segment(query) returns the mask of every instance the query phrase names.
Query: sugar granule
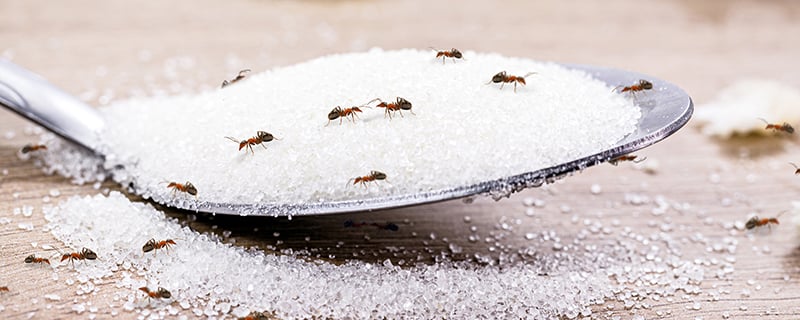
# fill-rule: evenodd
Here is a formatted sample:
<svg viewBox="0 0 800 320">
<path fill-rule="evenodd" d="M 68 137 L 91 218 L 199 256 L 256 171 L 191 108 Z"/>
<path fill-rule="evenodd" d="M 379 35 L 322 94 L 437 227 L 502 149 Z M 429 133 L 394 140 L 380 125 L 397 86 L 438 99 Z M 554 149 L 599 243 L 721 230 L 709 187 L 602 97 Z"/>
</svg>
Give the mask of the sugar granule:
<svg viewBox="0 0 800 320">
<path fill-rule="evenodd" d="M 131 290 L 123 310 L 132 311 L 139 308 L 153 312 L 168 312 L 170 304 L 148 304 L 143 300 L 136 300 L 138 286 L 166 287 L 185 310 L 190 304 L 197 315 L 218 316 L 229 310 L 234 316 L 242 316 L 252 311 L 270 310 L 283 318 L 317 317 L 322 318 L 474 318 L 502 318 L 515 317 L 550 318 L 588 312 L 589 306 L 613 295 L 614 288 L 606 274 L 576 270 L 562 270 L 548 276 L 541 276 L 533 264 L 520 264 L 503 268 L 451 263 L 401 268 L 388 261 L 382 264 L 372 264 L 355 261 L 337 265 L 290 256 L 271 255 L 222 244 L 217 237 L 197 233 L 169 219 L 149 205 L 131 202 L 120 193 L 113 192 L 107 197 L 101 195 L 70 198 L 56 207 L 45 208 L 44 213 L 54 236 L 72 248 L 89 247 L 99 255 L 97 260 L 75 264 L 78 278 L 86 281 L 107 278 L 121 267 L 126 275 L 115 286 Z M 158 239 L 175 239 L 177 243 L 168 254 L 143 253 L 141 247 L 147 240 L 154 237 Z M 131 273 L 143 276 L 141 280 L 129 278 Z"/>
<path fill-rule="evenodd" d="M 296 65 L 251 74 L 245 79 L 224 88 L 198 94 L 121 101 L 101 110 L 108 124 L 103 134 L 105 167 L 113 172 L 114 179 L 126 186 L 133 183 L 138 193 L 162 203 L 191 200 L 225 203 L 311 203 L 423 192 L 492 180 L 544 168 L 604 150 L 634 130 L 640 111 L 627 96 L 614 93 L 608 85 L 580 71 L 566 69 L 560 65 L 465 51 L 468 60 L 443 65 L 427 51 L 410 50 L 386 51 L 375 49 L 368 52 L 327 56 Z M 362 106 L 376 97 L 392 103 L 397 96 L 412 102 L 412 112 L 385 117 L 384 109 L 364 107 L 354 122 L 347 119 L 328 122 L 327 114 L 336 107 Z M 518 75 L 537 71 L 526 79 L 528 85 L 502 89 L 496 84 L 487 84 L 493 75 L 502 70 Z M 269 132 L 277 138 L 249 152 L 225 137 L 243 140 L 255 136 L 258 130 Z M 198 197 L 176 197 L 163 181 L 190 182 L 198 189 Z M 348 185 L 350 179 L 369 174 L 373 169 L 385 173 L 388 179 L 363 187 Z"/>
</svg>

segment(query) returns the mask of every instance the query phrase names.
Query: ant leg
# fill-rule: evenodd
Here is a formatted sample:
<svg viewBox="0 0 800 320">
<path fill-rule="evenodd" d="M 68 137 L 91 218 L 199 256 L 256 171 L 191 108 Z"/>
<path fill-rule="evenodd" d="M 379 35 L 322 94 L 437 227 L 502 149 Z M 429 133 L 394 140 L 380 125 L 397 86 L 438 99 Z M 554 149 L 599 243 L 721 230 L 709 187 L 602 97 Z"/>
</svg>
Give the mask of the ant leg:
<svg viewBox="0 0 800 320">
<path fill-rule="evenodd" d="M 516 93 L 517 82 L 514 82 L 514 92 Z"/>
<path fill-rule="evenodd" d="M 502 90 L 505 83 L 506 82 L 501 82 L 501 88 L 500 89 Z"/>
</svg>

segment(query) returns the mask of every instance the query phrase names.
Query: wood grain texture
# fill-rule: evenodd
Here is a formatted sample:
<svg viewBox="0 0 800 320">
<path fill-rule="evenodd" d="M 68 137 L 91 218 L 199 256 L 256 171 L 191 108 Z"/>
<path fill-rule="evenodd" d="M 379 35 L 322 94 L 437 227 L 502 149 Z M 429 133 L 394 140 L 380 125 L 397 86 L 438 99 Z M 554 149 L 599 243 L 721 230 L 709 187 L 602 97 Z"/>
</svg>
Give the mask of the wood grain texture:
<svg viewBox="0 0 800 320">
<path fill-rule="evenodd" d="M 367 49 L 371 47 L 398 48 L 456 47 L 462 50 L 494 51 L 513 56 L 615 67 L 649 74 L 677 83 L 701 104 L 726 85 L 746 76 L 775 79 L 800 88 L 800 43 L 787 38 L 800 33 L 800 3 L 789 1 L 673 1 L 533 2 L 528 1 L 435 3 L 420 1 L 188 1 L 59 1 L 0 1 L 0 54 L 44 76 L 56 85 L 97 105 L 115 99 L 155 92 L 196 91 L 216 86 L 245 67 L 258 71 L 332 53 Z M 794 139 L 742 139 L 726 142 L 709 140 L 688 127 L 667 140 L 638 153 L 660 163 L 656 174 L 648 174 L 628 164 L 596 166 L 542 189 L 526 191 L 498 202 L 478 197 L 471 205 L 459 200 L 416 207 L 365 213 L 286 219 L 195 215 L 165 208 L 167 214 L 201 232 L 232 232 L 227 242 L 268 251 L 307 250 L 314 258 L 338 263 L 353 259 L 375 262 L 386 260 L 428 263 L 450 253 L 447 246 L 452 242 L 465 249 L 453 259 L 468 259 L 476 253 L 487 254 L 488 243 L 467 241 L 470 226 L 491 231 L 503 218 L 523 220 L 509 245 L 526 246 L 525 231 L 553 230 L 570 239 L 587 227 L 582 221 L 618 222 L 615 232 L 597 240 L 596 244 L 613 243 L 625 226 L 642 234 L 657 232 L 661 224 L 670 223 L 673 237 L 689 244 L 697 233 L 711 240 L 708 244 L 685 245 L 684 259 L 725 259 L 710 246 L 726 237 L 738 240 L 734 274 L 719 279 L 707 274 L 699 295 L 673 297 L 672 301 L 644 301 L 650 309 L 626 309 L 616 300 L 597 307 L 592 317 L 646 315 L 648 319 L 723 318 L 800 318 L 800 245 L 797 228 L 787 221 L 769 232 L 749 234 L 728 229 L 724 224 L 744 220 L 751 211 L 765 216 L 788 209 L 800 193 L 800 182 L 786 162 L 798 161 L 800 146 Z M 77 195 L 93 195 L 103 189 L 121 190 L 109 181 L 99 187 L 74 185 L 60 176 L 46 175 L 31 162 L 18 159 L 17 150 L 38 138 L 26 133 L 27 122 L 5 110 L 0 110 L 0 169 L 9 173 L 0 175 L 0 217 L 13 220 L 0 226 L 0 284 L 12 290 L 0 294 L 1 318 L 84 318 L 89 312 L 78 314 L 71 307 L 83 301 L 99 308 L 98 318 L 109 318 L 111 308 L 127 319 L 139 315 L 123 312 L 113 297 L 118 289 L 109 281 L 95 284 L 99 289 L 89 295 L 79 295 L 80 283 L 67 283 L 69 267 L 59 267 L 56 280 L 52 268 L 21 263 L 29 253 L 41 253 L 43 243 L 67 250 L 46 231 L 41 207 Z M 653 216 L 649 206 L 628 205 L 625 196 L 636 193 L 687 205 L 689 209 Z M 397 222 L 398 232 L 342 228 L 347 219 Z M 533 197 L 546 201 L 533 217 L 525 216 L 524 198 Z M 24 205 L 35 208 L 30 218 L 13 212 Z M 589 192 L 593 183 L 603 187 L 599 195 Z M 727 289 L 717 300 L 708 293 Z M 33 225 L 33 232 L 19 228 L 20 223 Z M 43 200 L 55 188 L 61 195 Z M 58 301 L 45 299 L 46 293 L 60 296 Z M 561 206 L 569 206 L 570 213 L 562 214 Z M 571 222 L 572 215 L 580 215 L 578 223 Z"/>
</svg>

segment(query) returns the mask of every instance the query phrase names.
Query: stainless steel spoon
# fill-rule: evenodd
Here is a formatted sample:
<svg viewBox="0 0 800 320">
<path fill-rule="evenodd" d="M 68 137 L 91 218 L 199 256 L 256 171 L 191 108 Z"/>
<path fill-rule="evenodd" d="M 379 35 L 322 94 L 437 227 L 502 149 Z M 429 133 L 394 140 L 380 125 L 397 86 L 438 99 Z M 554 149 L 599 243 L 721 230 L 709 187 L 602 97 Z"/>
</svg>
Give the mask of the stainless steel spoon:
<svg viewBox="0 0 800 320">
<path fill-rule="evenodd" d="M 422 204 L 459 198 L 480 194 L 489 194 L 496 200 L 527 188 L 537 187 L 577 171 L 641 149 L 662 140 L 675 132 L 687 123 L 693 111 L 692 99 L 681 89 L 670 83 L 638 73 L 600 67 L 577 65 L 564 65 L 565 67 L 584 71 L 613 87 L 620 85 L 631 85 L 643 78 L 653 83 L 653 89 L 637 96 L 635 103 L 641 108 L 642 114 L 637 126 L 637 130 L 618 142 L 612 147 L 599 153 L 554 166 L 499 179 L 465 186 L 454 186 L 438 190 L 413 194 L 402 194 L 356 200 L 331 201 L 320 203 L 242 203 L 236 204 L 199 201 L 182 201 L 180 209 L 225 214 L 284 216 L 323 214 L 374 210 Z M 99 134 L 104 128 L 104 121 L 97 111 L 52 85 L 33 73 L 0 58 L 0 104 L 59 135 L 98 154 Z"/>
</svg>

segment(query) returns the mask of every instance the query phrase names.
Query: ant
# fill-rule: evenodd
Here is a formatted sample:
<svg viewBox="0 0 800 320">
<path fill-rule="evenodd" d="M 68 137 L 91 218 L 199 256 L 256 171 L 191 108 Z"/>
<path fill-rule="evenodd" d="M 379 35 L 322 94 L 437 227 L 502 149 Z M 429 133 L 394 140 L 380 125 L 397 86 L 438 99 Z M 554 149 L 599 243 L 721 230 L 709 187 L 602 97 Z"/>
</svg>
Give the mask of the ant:
<svg viewBox="0 0 800 320">
<path fill-rule="evenodd" d="M 790 164 L 796 169 L 795 174 L 795 175 L 799 175 L 800 173 L 800 168 L 798 168 L 798 166 L 793 163 L 789 162 L 789 164 Z"/>
<path fill-rule="evenodd" d="M 162 240 L 157 242 L 155 239 L 151 238 L 152 239 L 148 240 L 142 248 L 143 252 L 149 252 L 155 250 L 161 249 L 163 248 L 168 250 L 171 245 L 176 245 L 175 241 L 171 239 Z"/>
<path fill-rule="evenodd" d="M 8 292 L 9 290 L 10 289 L 6 286 L 2 286 L 1 288 L 0 286 L 0 292 Z"/>
<path fill-rule="evenodd" d="M 345 228 L 352 227 L 358 228 L 364 226 L 373 226 L 379 229 L 386 230 L 396 231 L 400 229 L 399 228 L 396 224 L 390 222 L 385 224 L 380 224 L 376 222 L 371 223 L 363 222 L 357 223 L 351 220 L 348 220 L 344 222 L 344 226 Z"/>
<path fill-rule="evenodd" d="M 146 293 L 148 297 L 148 299 L 154 298 L 158 298 L 167 299 L 171 298 L 171 293 L 167 290 L 161 287 L 159 287 L 157 291 L 150 291 L 149 288 L 145 287 L 141 287 L 138 289 Z"/>
<path fill-rule="evenodd" d="M 269 142 L 276 139 L 273 135 L 267 132 L 263 131 L 257 131 L 257 135 L 248 139 L 244 140 L 239 140 L 233 137 L 225 137 L 234 142 L 239 143 L 239 150 L 246 147 L 254 155 L 253 146 L 256 145 L 260 145 L 266 149 L 264 142 Z"/>
<path fill-rule="evenodd" d="M 632 155 L 628 154 L 630 155 L 623 155 L 612 159 L 608 161 L 611 165 L 617 166 L 619 162 L 630 161 L 634 163 L 639 163 L 646 160 L 647 159 L 646 157 L 640 158 L 639 159 L 637 155 Z"/>
<path fill-rule="evenodd" d="M 412 107 L 412 103 L 405 99 L 400 97 L 396 97 L 396 101 L 392 103 L 387 103 L 383 101 L 379 98 L 374 99 L 368 102 L 367 105 L 373 102 L 377 101 L 381 102 L 375 107 L 380 108 L 385 108 L 385 117 L 388 115 L 391 120 L 392 116 L 391 112 L 399 112 L 402 118 L 402 111 L 405 110 L 410 112 L 415 115 L 411 109 Z"/>
<path fill-rule="evenodd" d="M 253 311 L 248 315 L 238 319 L 241 320 L 265 320 L 274 319 L 274 315 L 269 314 L 269 313 Z"/>
<path fill-rule="evenodd" d="M 223 88 L 234 83 L 239 81 L 245 78 L 247 74 L 252 70 L 249 69 L 244 69 L 240 71 L 239 71 L 238 75 L 233 79 L 229 81 L 225 79 L 222 83 L 221 88 Z"/>
<path fill-rule="evenodd" d="M 769 226 L 772 224 L 779 225 L 777 218 L 787 211 L 783 211 L 775 217 L 771 218 L 761 218 L 754 216 L 747 221 L 744 227 L 749 230 L 766 225 Z"/>
<path fill-rule="evenodd" d="M 387 176 L 384 173 L 377 171 L 372 170 L 369 175 L 365 176 L 357 177 L 349 180 L 348 183 L 353 180 L 353 185 L 360 183 L 364 186 L 366 187 L 368 182 L 379 180 L 385 180 Z"/>
<path fill-rule="evenodd" d="M 48 265 L 50 264 L 49 260 L 45 258 L 41 258 L 37 257 L 33 254 L 32 254 L 28 256 L 27 256 L 24 261 L 26 263 L 47 263 Z"/>
<path fill-rule="evenodd" d="M 47 150 L 47 146 L 46 145 L 38 144 L 27 144 L 21 149 L 21 153 L 24 154 L 41 150 Z"/>
<path fill-rule="evenodd" d="M 787 133 L 792 134 L 794 133 L 794 129 L 790 124 L 785 122 L 782 124 L 772 124 L 768 122 L 765 119 L 761 118 L 757 118 L 762 121 L 766 124 L 765 130 L 766 129 L 767 130 L 772 129 L 778 131 L 782 131 Z"/>
<path fill-rule="evenodd" d="M 507 75 L 506 71 L 502 71 L 493 76 L 490 82 L 487 83 L 487 85 L 493 83 L 501 83 L 501 91 L 505 83 L 514 83 L 514 92 L 516 92 L 517 83 L 524 85 L 526 85 L 525 77 L 526 78 L 531 75 L 536 74 L 536 72 L 530 72 L 525 75 L 521 77 L 512 75 Z"/>
<path fill-rule="evenodd" d="M 176 182 L 168 182 L 168 184 L 167 188 L 172 188 L 173 190 L 172 191 L 173 195 L 178 191 L 187 193 L 191 195 L 196 196 L 197 194 L 197 190 L 191 182 L 187 181 L 183 184 Z"/>
<path fill-rule="evenodd" d="M 646 90 L 651 90 L 653 87 L 652 83 L 646 80 L 640 79 L 638 83 L 630 86 L 625 86 L 621 85 L 614 88 L 612 91 L 616 91 L 621 88 L 618 93 L 630 92 L 635 98 L 635 92 L 638 92 Z"/>
<path fill-rule="evenodd" d="M 340 125 L 342 124 L 342 120 L 350 116 L 350 120 L 354 122 L 357 117 L 357 113 L 361 113 L 363 111 L 359 107 L 343 108 L 338 106 L 328 113 L 328 118 L 329 120 L 326 126 L 330 124 L 330 122 L 336 119 L 340 119 Z"/>
<path fill-rule="evenodd" d="M 440 58 L 441 57 L 443 61 L 443 64 L 445 64 L 445 59 L 448 58 L 452 58 L 454 62 L 454 64 L 456 59 L 463 59 L 462 54 L 458 49 L 452 48 L 450 51 L 438 50 L 432 47 L 429 48 L 435 51 L 436 51 L 436 59 Z"/>
<path fill-rule="evenodd" d="M 72 263 L 74 268 L 74 260 L 93 260 L 97 259 L 96 253 L 89 249 L 84 247 L 80 252 L 75 252 L 62 255 L 61 261 L 68 260 Z"/>
</svg>

